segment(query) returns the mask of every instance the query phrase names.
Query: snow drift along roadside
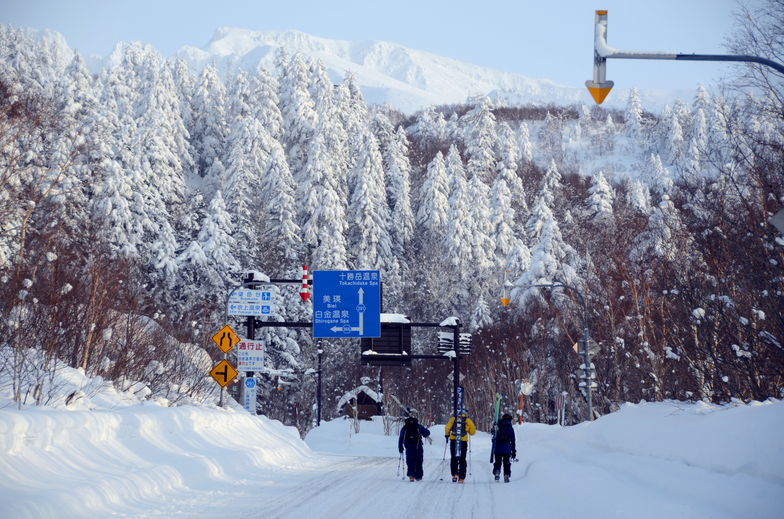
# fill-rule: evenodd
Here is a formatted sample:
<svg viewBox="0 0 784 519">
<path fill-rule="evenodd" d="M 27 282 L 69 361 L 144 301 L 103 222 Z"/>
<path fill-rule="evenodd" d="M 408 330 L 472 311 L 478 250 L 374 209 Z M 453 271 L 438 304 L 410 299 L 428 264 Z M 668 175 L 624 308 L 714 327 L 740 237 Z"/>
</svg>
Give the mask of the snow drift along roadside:
<svg viewBox="0 0 784 519">
<path fill-rule="evenodd" d="M 27 408 L 22 411 L 0 410 L 0 516 L 7 518 L 28 517 L 77 517 L 84 514 L 97 517 L 120 513 L 132 515 L 150 509 L 155 503 L 164 508 L 169 497 L 185 498 L 219 492 L 221 488 L 294 466 L 302 466 L 314 458 L 293 427 L 286 427 L 265 417 L 252 417 L 243 410 L 196 407 L 168 408 L 147 402 L 118 410 L 72 411 L 51 409 L 46 407 Z"/>
</svg>

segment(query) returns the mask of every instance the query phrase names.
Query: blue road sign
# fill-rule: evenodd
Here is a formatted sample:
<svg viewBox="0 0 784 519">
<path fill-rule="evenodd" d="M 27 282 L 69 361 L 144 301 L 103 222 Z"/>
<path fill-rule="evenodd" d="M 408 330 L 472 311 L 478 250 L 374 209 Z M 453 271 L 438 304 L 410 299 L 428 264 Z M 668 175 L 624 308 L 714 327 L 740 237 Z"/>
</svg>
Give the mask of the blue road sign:
<svg viewBox="0 0 784 519">
<path fill-rule="evenodd" d="M 380 337 L 380 271 L 363 271 L 313 271 L 313 338 Z"/>
</svg>

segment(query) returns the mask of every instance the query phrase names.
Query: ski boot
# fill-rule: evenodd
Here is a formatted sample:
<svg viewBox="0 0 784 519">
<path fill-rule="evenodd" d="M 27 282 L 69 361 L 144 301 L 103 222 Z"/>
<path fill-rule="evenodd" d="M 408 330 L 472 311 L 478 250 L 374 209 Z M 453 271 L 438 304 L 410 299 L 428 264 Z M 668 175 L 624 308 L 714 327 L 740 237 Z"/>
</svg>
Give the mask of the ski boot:
<svg viewBox="0 0 784 519">
<path fill-rule="evenodd" d="M 458 480 L 459 483 L 464 483 L 464 479 L 461 478 L 459 479 Z"/>
<path fill-rule="evenodd" d="M 411 477 L 409 478 L 411 482 L 414 482 L 415 480 L 415 478 L 413 477 Z"/>
<path fill-rule="evenodd" d="M 504 481 L 505 483 L 509 483 L 510 481 L 510 476 L 506 475 L 504 477 Z"/>
<path fill-rule="evenodd" d="M 494 478 L 495 482 L 499 482 L 500 478 L 500 476 L 499 475 L 495 475 Z"/>
<path fill-rule="evenodd" d="M 458 481 L 458 477 L 457 475 L 453 475 L 452 482 L 456 482 Z"/>
</svg>

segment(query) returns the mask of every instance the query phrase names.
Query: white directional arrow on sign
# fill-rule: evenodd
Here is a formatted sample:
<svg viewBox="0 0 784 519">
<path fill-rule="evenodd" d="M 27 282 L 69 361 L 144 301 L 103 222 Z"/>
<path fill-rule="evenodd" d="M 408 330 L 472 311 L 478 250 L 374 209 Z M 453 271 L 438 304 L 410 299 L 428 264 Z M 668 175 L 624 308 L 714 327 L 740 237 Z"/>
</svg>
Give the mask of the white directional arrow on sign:
<svg viewBox="0 0 784 519">
<path fill-rule="evenodd" d="M 358 304 L 357 309 L 359 316 L 359 327 L 341 326 L 334 326 L 329 329 L 333 332 L 342 332 L 347 334 L 353 331 L 358 331 L 360 336 L 364 335 L 364 330 L 363 319 L 366 308 L 363 302 L 363 298 L 364 292 L 361 287 L 358 291 Z"/>
<path fill-rule="evenodd" d="M 364 292 L 361 286 L 358 292 L 358 299 L 359 303 L 357 307 L 357 310 L 359 314 L 359 324 L 358 331 L 360 336 L 364 335 L 363 317 L 365 312 L 366 308 L 363 302 L 363 298 Z"/>
</svg>

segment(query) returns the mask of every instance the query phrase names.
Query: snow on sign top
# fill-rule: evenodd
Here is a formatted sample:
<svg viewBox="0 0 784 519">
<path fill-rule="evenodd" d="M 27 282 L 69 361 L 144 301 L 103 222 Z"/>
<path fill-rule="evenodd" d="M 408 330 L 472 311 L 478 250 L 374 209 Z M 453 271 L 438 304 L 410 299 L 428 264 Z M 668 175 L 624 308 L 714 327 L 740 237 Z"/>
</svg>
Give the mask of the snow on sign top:
<svg viewBox="0 0 784 519">
<path fill-rule="evenodd" d="M 595 49 L 598 55 L 603 58 L 649 59 L 676 59 L 677 54 L 665 51 L 638 51 L 620 50 L 609 46 L 606 41 L 607 21 L 603 20 L 595 24 Z"/>
<path fill-rule="evenodd" d="M 382 323 L 410 323 L 410 321 L 407 317 L 402 314 L 385 313 L 380 314 L 380 319 Z"/>
<path fill-rule="evenodd" d="M 449 326 L 456 326 L 458 321 L 458 318 L 453 316 L 446 319 L 440 323 L 440 326 L 444 327 Z"/>
</svg>

